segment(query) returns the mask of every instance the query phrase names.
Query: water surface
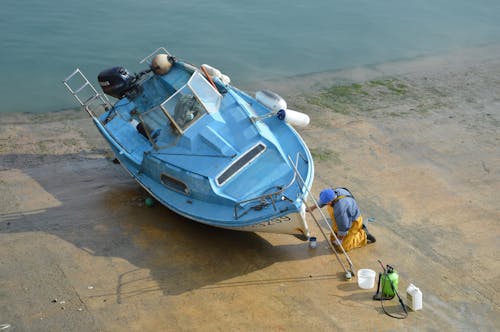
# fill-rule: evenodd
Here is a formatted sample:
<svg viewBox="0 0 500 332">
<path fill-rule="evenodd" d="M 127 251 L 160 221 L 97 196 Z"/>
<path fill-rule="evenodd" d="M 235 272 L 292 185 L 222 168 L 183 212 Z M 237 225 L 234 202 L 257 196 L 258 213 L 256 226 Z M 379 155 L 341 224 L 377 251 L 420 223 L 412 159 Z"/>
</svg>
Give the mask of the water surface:
<svg viewBox="0 0 500 332">
<path fill-rule="evenodd" d="M 78 65 L 93 81 L 101 70 L 116 65 L 124 65 L 132 71 L 141 71 L 138 61 L 161 45 L 172 53 L 195 64 L 208 63 L 219 68 L 231 77 L 235 85 L 245 87 L 257 87 L 260 79 L 279 79 L 303 74 L 343 69 L 433 54 L 445 54 L 450 51 L 500 42 L 500 0 L 481 0 L 474 2 L 462 0 L 379 1 L 357 0 L 265 1 L 261 0 L 245 1 L 214 0 L 210 1 L 110 0 L 65 1 L 3 0 L 0 16 L 0 82 L 1 112 L 45 112 L 76 106 L 60 82 Z"/>
</svg>

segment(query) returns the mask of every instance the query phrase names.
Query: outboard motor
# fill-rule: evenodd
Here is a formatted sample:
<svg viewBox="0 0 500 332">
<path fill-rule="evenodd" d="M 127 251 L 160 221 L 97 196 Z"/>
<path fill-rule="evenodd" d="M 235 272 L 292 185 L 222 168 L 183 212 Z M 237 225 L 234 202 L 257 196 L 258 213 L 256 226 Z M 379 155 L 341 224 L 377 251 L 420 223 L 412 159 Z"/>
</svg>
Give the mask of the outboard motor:
<svg viewBox="0 0 500 332">
<path fill-rule="evenodd" d="M 104 70 L 99 73 L 98 78 L 99 83 L 104 93 L 118 99 L 122 98 L 126 93 L 135 87 L 135 83 L 136 79 L 135 75 L 130 74 L 126 68 L 122 67 L 115 67 L 108 69 Z"/>
</svg>

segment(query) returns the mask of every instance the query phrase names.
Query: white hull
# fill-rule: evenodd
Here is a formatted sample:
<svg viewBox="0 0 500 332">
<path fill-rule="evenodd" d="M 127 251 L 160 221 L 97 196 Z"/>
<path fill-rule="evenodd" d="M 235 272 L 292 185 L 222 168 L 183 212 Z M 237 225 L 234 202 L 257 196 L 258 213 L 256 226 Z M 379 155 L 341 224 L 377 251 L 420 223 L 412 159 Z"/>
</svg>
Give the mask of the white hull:
<svg viewBox="0 0 500 332">
<path fill-rule="evenodd" d="M 308 225 L 306 220 L 306 216 L 305 205 L 303 204 L 300 212 L 293 213 L 279 217 L 257 224 L 251 226 L 239 227 L 227 227 L 227 229 L 237 230 L 241 231 L 258 232 L 263 232 L 285 234 L 299 235 L 303 235 L 307 237 L 310 235 Z"/>
</svg>

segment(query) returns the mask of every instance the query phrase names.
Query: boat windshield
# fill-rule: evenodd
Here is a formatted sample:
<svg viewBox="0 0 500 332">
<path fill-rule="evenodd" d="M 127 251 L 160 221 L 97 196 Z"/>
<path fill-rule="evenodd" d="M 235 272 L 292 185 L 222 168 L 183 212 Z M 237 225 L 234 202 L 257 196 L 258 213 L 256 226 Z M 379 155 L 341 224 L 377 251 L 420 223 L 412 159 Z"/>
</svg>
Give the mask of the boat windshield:
<svg viewBox="0 0 500 332">
<path fill-rule="evenodd" d="M 175 93 L 160 105 L 163 110 L 179 133 L 181 134 L 203 116 L 207 113 L 213 113 L 218 111 L 221 103 L 222 97 L 220 93 L 197 71 L 191 77 L 188 82 Z"/>
</svg>

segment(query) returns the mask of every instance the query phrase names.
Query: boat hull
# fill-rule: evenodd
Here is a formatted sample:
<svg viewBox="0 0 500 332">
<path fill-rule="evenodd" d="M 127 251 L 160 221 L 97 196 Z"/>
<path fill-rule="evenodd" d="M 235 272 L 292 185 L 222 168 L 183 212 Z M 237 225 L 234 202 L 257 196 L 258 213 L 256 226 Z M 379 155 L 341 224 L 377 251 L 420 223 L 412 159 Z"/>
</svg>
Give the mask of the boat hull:
<svg viewBox="0 0 500 332">
<path fill-rule="evenodd" d="M 232 227 L 225 227 L 228 229 L 253 232 L 258 232 L 277 233 L 282 234 L 301 235 L 307 237 L 310 235 L 308 225 L 306 219 L 305 205 L 303 204 L 300 209 L 300 211 L 274 218 L 270 220 L 249 226 L 230 228 Z"/>
<path fill-rule="evenodd" d="M 309 150 L 295 129 L 276 115 L 271 107 L 238 89 L 216 80 L 211 85 L 197 69 L 186 63 L 176 61 L 166 74 L 151 73 L 146 70 L 114 105 L 104 105 L 104 112 L 97 116 L 88 104 L 77 99 L 92 118 L 97 128 L 109 145 L 123 168 L 157 201 L 174 212 L 191 220 L 215 227 L 234 230 L 256 232 L 266 232 L 310 236 L 306 219 L 306 199 L 312 184 L 314 173 L 313 161 Z M 106 88 L 118 78 L 111 74 L 98 81 Z M 68 80 L 81 71 L 77 70 L 64 82 L 73 94 L 90 85 L 86 78 L 83 88 L 73 90 L 68 85 Z M 94 88 L 95 95 L 90 99 L 101 103 L 103 99 Z"/>
<path fill-rule="evenodd" d="M 120 164 L 140 186 L 159 202 L 166 207 L 180 215 L 188 219 L 214 227 L 238 231 L 255 232 L 260 232 L 295 235 L 308 238 L 310 234 L 306 216 L 306 205 L 302 203 L 298 211 L 278 216 L 249 225 L 226 226 L 215 224 L 204 219 L 199 219 L 192 215 L 184 213 L 169 205 L 165 199 L 156 193 L 153 189 L 141 182 L 141 177 L 138 170 L 130 161 L 127 156 L 113 140 L 104 128 L 99 121 L 94 121 L 95 125 L 102 135 L 108 142 Z M 308 190 L 302 199 L 306 202 Z"/>
</svg>

